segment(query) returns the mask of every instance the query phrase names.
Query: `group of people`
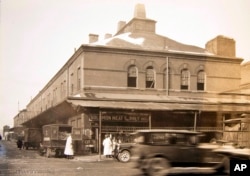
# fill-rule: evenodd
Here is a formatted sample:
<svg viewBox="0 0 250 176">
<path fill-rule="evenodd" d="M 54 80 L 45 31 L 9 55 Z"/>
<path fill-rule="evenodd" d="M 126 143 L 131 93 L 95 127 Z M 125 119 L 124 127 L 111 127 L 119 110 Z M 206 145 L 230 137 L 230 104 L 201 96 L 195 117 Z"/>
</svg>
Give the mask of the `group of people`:
<svg viewBox="0 0 250 176">
<path fill-rule="evenodd" d="M 103 141 L 103 154 L 104 154 L 106 158 L 112 158 L 114 155 L 114 153 L 119 143 L 121 143 L 121 140 L 116 138 L 114 135 L 113 138 L 111 134 L 107 134 L 106 133 L 105 138 Z"/>
<path fill-rule="evenodd" d="M 122 143 L 121 142 L 121 139 L 117 138 L 114 135 L 113 138 L 111 134 L 107 134 L 106 133 L 105 138 L 103 141 L 103 145 L 104 149 L 103 153 L 106 157 L 107 158 L 112 158 L 114 155 L 114 153 L 117 148 L 118 144 Z M 64 152 L 64 156 L 65 155 L 67 159 L 72 159 L 74 154 L 73 146 L 73 142 L 72 137 L 70 133 L 68 133 L 67 136 Z M 17 142 L 17 147 L 21 150 L 23 146 L 23 141 L 20 139 L 18 139 Z"/>
</svg>

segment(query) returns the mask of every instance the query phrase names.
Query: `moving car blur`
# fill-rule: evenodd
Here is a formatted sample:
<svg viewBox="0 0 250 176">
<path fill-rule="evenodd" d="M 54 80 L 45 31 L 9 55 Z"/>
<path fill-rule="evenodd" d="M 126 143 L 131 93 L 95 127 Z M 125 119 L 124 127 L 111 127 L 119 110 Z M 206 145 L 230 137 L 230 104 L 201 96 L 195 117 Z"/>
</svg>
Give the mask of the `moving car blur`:
<svg viewBox="0 0 250 176">
<path fill-rule="evenodd" d="M 218 167 L 223 167 L 222 163 L 224 157 L 212 151 L 220 146 L 216 143 L 211 143 L 203 144 L 199 142 L 203 134 L 198 132 L 193 131 L 181 130 L 175 130 L 155 129 L 153 130 L 140 130 L 135 133 L 135 144 L 132 149 L 133 160 L 135 160 L 136 166 L 139 169 L 145 174 L 151 176 L 164 176 L 171 173 L 203 173 L 216 173 L 220 168 Z"/>
</svg>

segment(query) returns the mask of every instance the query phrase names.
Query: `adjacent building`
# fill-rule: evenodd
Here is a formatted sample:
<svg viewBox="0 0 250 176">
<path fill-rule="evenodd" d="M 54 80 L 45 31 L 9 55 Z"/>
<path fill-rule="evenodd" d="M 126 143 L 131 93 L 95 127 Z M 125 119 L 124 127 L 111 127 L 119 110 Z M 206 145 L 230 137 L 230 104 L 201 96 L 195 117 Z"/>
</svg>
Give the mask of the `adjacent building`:
<svg viewBox="0 0 250 176">
<path fill-rule="evenodd" d="M 90 140 L 94 147 L 91 151 L 98 151 L 104 133 L 121 134 L 129 133 L 137 129 L 155 128 L 184 129 L 202 131 L 207 134 L 207 141 L 213 138 L 220 138 L 223 127 L 223 120 L 236 117 L 243 113 L 250 113 L 250 101 L 249 96 L 228 94 L 223 92 L 238 89 L 246 83 L 241 79 L 242 59 L 235 56 L 235 40 L 220 35 L 207 42 L 205 48 L 184 44 L 156 33 L 156 21 L 147 18 L 144 4 L 139 4 L 135 6 L 134 16 L 129 22 L 119 21 L 116 34 L 107 34 L 104 40 L 98 40 L 99 36 L 95 34 L 89 34 L 89 44 L 82 44 L 57 73 L 31 101 L 27 106 L 25 112 L 25 117 L 21 124 L 26 127 L 41 127 L 46 124 L 59 123 L 69 124 L 82 129 L 83 137 L 78 150 L 88 151 L 86 146 Z M 16 123 L 20 122 L 20 119 L 15 119 Z"/>
</svg>

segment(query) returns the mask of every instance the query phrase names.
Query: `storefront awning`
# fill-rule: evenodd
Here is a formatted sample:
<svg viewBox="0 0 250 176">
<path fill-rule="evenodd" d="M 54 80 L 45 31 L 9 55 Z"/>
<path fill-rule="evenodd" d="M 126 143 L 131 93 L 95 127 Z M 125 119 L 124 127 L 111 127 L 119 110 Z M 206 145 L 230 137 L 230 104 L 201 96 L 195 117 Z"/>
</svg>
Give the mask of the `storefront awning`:
<svg viewBox="0 0 250 176">
<path fill-rule="evenodd" d="M 249 111 L 250 107 L 248 106 L 227 105 L 217 104 L 203 104 L 198 102 L 196 103 L 176 103 L 170 102 L 172 103 L 162 102 L 151 102 L 121 101 L 100 100 L 100 101 L 96 100 L 76 99 L 69 99 L 71 100 L 67 100 L 67 102 L 75 106 L 79 106 L 87 108 L 93 108 L 114 109 L 120 109 L 141 110 L 154 110 L 161 111 L 172 110 L 170 111 L 179 110 L 183 110 L 204 111 Z"/>
<path fill-rule="evenodd" d="M 63 123 L 63 122 L 67 123 L 67 118 L 71 116 L 76 115 L 77 113 L 73 107 L 68 103 L 65 101 L 61 103 L 46 110 L 23 123 L 24 126 L 31 127 L 40 127 L 44 125 L 48 124 L 59 123 L 57 122 Z"/>
</svg>

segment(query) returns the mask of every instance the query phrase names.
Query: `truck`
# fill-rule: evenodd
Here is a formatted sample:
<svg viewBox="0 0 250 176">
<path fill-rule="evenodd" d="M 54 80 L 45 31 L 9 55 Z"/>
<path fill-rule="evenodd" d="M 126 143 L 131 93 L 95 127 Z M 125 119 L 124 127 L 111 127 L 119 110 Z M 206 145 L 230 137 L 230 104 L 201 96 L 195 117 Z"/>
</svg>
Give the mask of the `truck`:
<svg viewBox="0 0 250 176">
<path fill-rule="evenodd" d="M 50 125 L 45 125 L 42 127 L 43 141 L 41 145 L 40 154 L 44 155 L 49 158 L 49 157 L 54 156 L 58 157 L 63 156 L 64 156 L 64 150 L 66 142 L 67 137 L 67 133 L 71 133 L 73 141 L 73 143 L 78 140 L 82 140 L 82 135 L 81 128 L 77 128 L 70 126 L 72 125 L 64 124 L 48 124 Z"/>
<path fill-rule="evenodd" d="M 24 137 L 23 146 L 27 151 L 29 148 L 38 149 L 39 149 L 40 145 L 40 144 L 42 141 L 42 132 L 40 128 L 27 128 L 25 129 L 24 130 Z"/>
<path fill-rule="evenodd" d="M 240 117 L 242 118 L 237 118 L 225 120 L 224 123 L 223 140 L 230 142 L 237 146 L 239 148 L 250 148 L 250 140 L 249 142 L 250 134 L 250 117 Z"/>
</svg>

